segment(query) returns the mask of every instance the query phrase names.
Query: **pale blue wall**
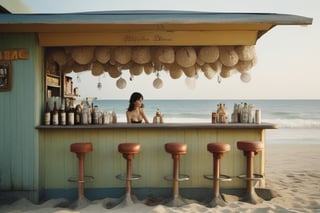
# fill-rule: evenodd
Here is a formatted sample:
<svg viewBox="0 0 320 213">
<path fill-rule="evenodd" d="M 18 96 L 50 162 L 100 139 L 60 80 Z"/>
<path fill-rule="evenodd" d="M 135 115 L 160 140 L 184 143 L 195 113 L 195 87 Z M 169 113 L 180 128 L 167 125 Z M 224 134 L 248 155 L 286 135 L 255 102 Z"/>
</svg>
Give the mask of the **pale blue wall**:
<svg viewBox="0 0 320 213">
<path fill-rule="evenodd" d="M 26 48 L 29 52 L 29 60 L 16 60 L 12 61 L 12 66 L 13 70 L 12 77 L 12 87 L 11 91 L 5 92 L 0 92 L 0 192 L 2 193 L 7 190 L 11 193 L 23 196 L 35 201 L 38 200 L 39 180 L 39 174 L 38 132 L 34 127 L 40 123 L 41 105 L 43 98 L 42 66 L 43 61 L 42 56 L 42 48 L 38 47 L 37 35 L 33 33 L 0 33 L 0 50 Z"/>
</svg>

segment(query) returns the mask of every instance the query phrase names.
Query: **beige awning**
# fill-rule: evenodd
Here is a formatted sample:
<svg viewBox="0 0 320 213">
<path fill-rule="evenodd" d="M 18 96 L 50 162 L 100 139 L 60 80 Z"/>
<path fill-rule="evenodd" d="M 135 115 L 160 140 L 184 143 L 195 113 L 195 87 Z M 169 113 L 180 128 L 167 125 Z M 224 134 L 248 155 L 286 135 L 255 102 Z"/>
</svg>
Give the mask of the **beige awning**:
<svg viewBox="0 0 320 213">
<path fill-rule="evenodd" d="M 193 46 L 224 45 L 254 45 L 261 36 L 272 28 L 277 25 L 308 25 L 312 24 L 312 18 L 283 14 L 261 13 L 224 13 L 202 12 L 172 11 L 111 11 L 107 12 L 80 13 L 60 14 L 0 14 L 0 32 L 33 32 L 38 33 L 40 46 L 184 46 L 188 45 Z"/>
</svg>

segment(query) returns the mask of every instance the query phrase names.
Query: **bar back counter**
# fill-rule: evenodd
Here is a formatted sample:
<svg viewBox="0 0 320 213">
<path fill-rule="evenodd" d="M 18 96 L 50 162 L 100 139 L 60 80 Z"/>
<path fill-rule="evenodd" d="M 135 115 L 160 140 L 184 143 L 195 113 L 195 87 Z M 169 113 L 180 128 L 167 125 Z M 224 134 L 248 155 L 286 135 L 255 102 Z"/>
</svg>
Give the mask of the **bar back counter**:
<svg viewBox="0 0 320 213">
<path fill-rule="evenodd" d="M 231 148 L 230 152 L 226 153 L 221 161 L 220 172 L 232 177 L 232 181 L 221 182 L 221 190 L 228 190 L 245 188 L 247 182 L 236 177 L 242 174 L 246 174 L 246 159 L 242 151 L 237 149 L 237 141 L 243 140 L 260 141 L 265 144 L 265 130 L 277 128 L 274 124 L 265 123 L 259 124 L 216 124 L 202 123 L 176 124 L 172 123 L 164 124 L 135 124 L 117 123 L 119 124 L 95 125 L 55 126 L 38 126 L 39 131 L 40 175 L 40 182 L 42 190 L 42 196 L 46 199 L 57 197 L 64 197 L 73 200 L 77 195 L 77 184 L 67 181 L 70 177 L 77 176 L 78 169 L 77 164 L 77 158 L 70 151 L 70 144 L 78 142 L 91 142 L 93 146 L 93 151 L 85 155 L 85 175 L 93 176 L 95 181 L 86 183 L 86 196 L 90 199 L 99 199 L 107 197 L 119 197 L 124 194 L 125 182 L 117 180 L 115 176 L 126 171 L 126 164 L 118 150 L 118 144 L 126 142 L 133 142 L 141 144 L 141 151 L 134 156 L 133 167 L 133 173 L 141 174 L 142 178 L 132 183 L 133 193 L 142 199 L 148 196 L 169 197 L 171 192 L 171 183 L 164 179 L 164 176 L 172 174 L 172 162 L 171 155 L 165 152 L 164 143 L 173 142 L 186 143 L 188 148 L 187 154 L 180 158 L 180 173 L 190 175 L 190 180 L 181 182 L 180 187 L 181 193 L 186 197 L 194 199 L 200 199 L 210 194 L 212 190 L 212 181 L 205 179 L 203 175 L 213 173 L 212 154 L 207 151 L 207 143 L 218 142 L 230 144 Z M 265 150 L 255 156 L 254 161 L 254 173 L 265 175 Z M 261 180 L 260 187 L 264 187 L 265 183 Z"/>
</svg>

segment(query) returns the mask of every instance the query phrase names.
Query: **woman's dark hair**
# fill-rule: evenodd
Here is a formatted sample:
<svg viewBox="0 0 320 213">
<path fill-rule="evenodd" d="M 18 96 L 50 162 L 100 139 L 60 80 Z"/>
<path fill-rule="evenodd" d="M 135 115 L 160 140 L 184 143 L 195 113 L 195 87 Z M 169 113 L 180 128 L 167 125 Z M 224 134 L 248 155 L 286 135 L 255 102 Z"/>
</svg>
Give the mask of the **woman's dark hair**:
<svg viewBox="0 0 320 213">
<path fill-rule="evenodd" d="M 130 111 L 132 111 L 134 108 L 134 103 L 141 98 L 142 98 L 143 101 L 143 96 L 142 94 L 138 92 L 134 92 L 131 96 L 129 102 L 129 106 L 127 110 Z M 143 107 L 143 103 L 142 106 L 140 107 Z"/>
</svg>

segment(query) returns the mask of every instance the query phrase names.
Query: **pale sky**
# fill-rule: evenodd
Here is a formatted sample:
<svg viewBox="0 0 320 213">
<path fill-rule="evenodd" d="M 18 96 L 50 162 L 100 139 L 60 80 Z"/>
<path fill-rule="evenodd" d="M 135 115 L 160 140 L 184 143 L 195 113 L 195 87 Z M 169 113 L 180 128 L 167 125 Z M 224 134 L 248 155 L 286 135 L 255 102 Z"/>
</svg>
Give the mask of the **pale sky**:
<svg viewBox="0 0 320 213">
<path fill-rule="evenodd" d="M 320 99 L 320 44 L 318 40 L 320 36 L 319 12 L 320 0 L 270 0 L 266 1 L 248 0 L 243 1 L 235 0 L 226 0 L 222 1 L 216 0 L 174 0 L 151 1 L 147 0 L 116 0 L 112 1 L 104 0 L 92 0 L 88 1 L 72 0 L 19 0 L 36 13 L 52 13 L 121 10 L 177 10 L 223 12 L 259 12 L 292 14 L 313 18 L 313 24 L 307 27 L 295 26 L 277 26 L 268 32 L 257 41 L 256 48 L 259 63 L 251 70 L 252 80 L 248 83 L 243 83 L 240 79 L 238 74 L 223 80 L 219 85 L 216 78 L 209 80 L 202 75 L 197 79 L 195 89 L 189 89 L 185 83 L 185 76 L 178 80 L 174 80 L 164 73 L 160 75 L 165 85 L 160 89 L 153 88 L 152 83 L 156 76 L 136 76 L 133 81 L 129 81 L 129 76 L 124 76 L 127 81 L 127 87 L 121 91 L 115 85 L 117 79 L 113 79 L 108 76 L 100 78 L 102 89 L 98 91 L 97 86 L 99 78 L 83 74 L 79 75 L 82 83 L 78 84 L 74 78 L 74 85 L 79 87 L 81 96 L 96 96 L 100 99 L 127 99 L 133 91 L 141 91 L 147 99 L 220 99 Z M 0 2 L 7 2 L 13 0 L 0 0 Z"/>
</svg>

